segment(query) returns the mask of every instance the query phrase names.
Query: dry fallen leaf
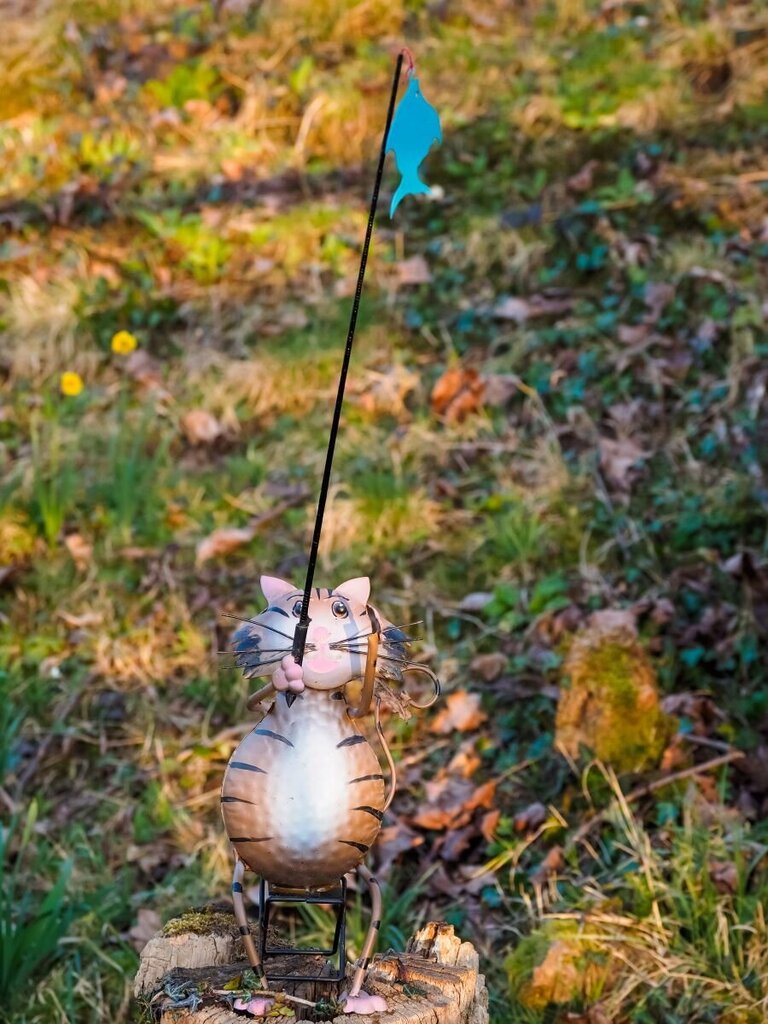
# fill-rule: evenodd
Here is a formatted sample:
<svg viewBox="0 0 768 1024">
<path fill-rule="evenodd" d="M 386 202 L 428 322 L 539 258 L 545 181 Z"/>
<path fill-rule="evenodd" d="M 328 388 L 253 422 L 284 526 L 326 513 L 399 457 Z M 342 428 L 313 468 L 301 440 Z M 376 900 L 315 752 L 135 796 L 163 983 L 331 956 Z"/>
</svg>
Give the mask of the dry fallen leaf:
<svg viewBox="0 0 768 1024">
<path fill-rule="evenodd" d="M 531 318 L 546 316 L 559 316 L 570 312 L 573 307 L 573 298 L 564 294 L 557 293 L 553 294 L 536 294 L 524 299 L 517 296 L 508 296 L 500 299 L 493 309 L 493 316 L 498 319 L 514 321 L 521 324 Z"/>
<path fill-rule="evenodd" d="M 480 808 L 491 808 L 495 794 L 496 788 L 498 784 L 498 780 L 491 779 L 477 787 L 471 797 L 465 802 L 464 806 L 465 810 L 471 811 Z"/>
<path fill-rule="evenodd" d="M 587 192 L 593 187 L 594 174 L 600 165 L 597 160 L 592 159 L 585 163 L 579 171 L 566 180 L 566 188 L 571 192 L 579 194 Z"/>
<path fill-rule="evenodd" d="M 242 180 L 244 176 L 246 168 L 240 160 L 233 158 L 223 158 L 220 162 L 220 169 L 226 180 L 230 182 L 238 182 Z"/>
<path fill-rule="evenodd" d="M 493 841 L 496 829 L 499 823 L 501 815 L 501 811 L 497 808 L 489 811 L 483 815 L 480 824 L 480 831 L 487 842 Z"/>
<path fill-rule="evenodd" d="M 309 316 L 303 308 L 297 305 L 284 305 L 281 310 L 279 321 L 281 327 L 285 329 L 296 329 L 300 330 L 309 325 Z"/>
<path fill-rule="evenodd" d="M 557 845 L 550 849 L 536 869 L 531 875 L 530 879 L 533 885 L 541 885 L 550 877 L 558 873 L 564 866 L 565 862 L 562 847 Z"/>
<path fill-rule="evenodd" d="M 709 875 L 711 880 L 720 893 L 733 894 L 738 890 L 738 872 L 735 863 L 728 861 L 711 860 L 708 865 Z"/>
<path fill-rule="evenodd" d="M 506 669 L 508 661 L 507 656 L 499 652 L 476 655 L 470 664 L 470 671 L 477 673 L 487 682 L 492 682 L 499 678 Z"/>
<path fill-rule="evenodd" d="M 482 762 L 480 755 L 476 752 L 476 739 L 472 738 L 462 742 L 456 753 L 452 758 L 447 767 L 447 771 L 452 774 L 461 776 L 469 779 L 480 766 Z"/>
<path fill-rule="evenodd" d="M 459 609 L 463 611 L 472 612 L 478 612 L 483 610 L 494 598 L 493 592 L 472 592 L 464 597 L 459 604 Z"/>
<path fill-rule="evenodd" d="M 526 321 L 530 314 L 530 305 L 526 300 L 518 297 L 508 296 L 499 301 L 493 309 L 493 314 L 497 319 L 514 321 L 518 323 L 522 323 Z"/>
<path fill-rule="evenodd" d="M 690 692 L 683 691 L 665 696 L 661 701 L 662 710 L 667 714 L 686 719 L 690 722 L 690 731 L 693 735 L 700 736 L 714 735 L 727 720 L 727 715 L 722 709 L 718 707 L 710 693 L 706 691 Z"/>
<path fill-rule="evenodd" d="M 541 1006 L 569 1004 L 578 999 L 584 1000 L 585 992 L 602 989 L 609 972 L 610 959 L 606 958 L 605 962 L 596 958 L 585 959 L 584 954 L 584 944 L 571 937 L 551 941 L 542 960 L 534 967 L 530 979 L 525 985 L 522 998 L 530 1005 Z"/>
<path fill-rule="evenodd" d="M 496 407 L 504 406 L 521 393 L 525 393 L 526 386 L 516 374 L 486 374 L 483 379 L 485 384 L 484 401 L 487 406 Z"/>
<path fill-rule="evenodd" d="M 443 835 L 436 846 L 441 860 L 454 862 L 464 858 L 476 837 L 479 830 L 473 823 L 461 828 L 451 827 Z"/>
<path fill-rule="evenodd" d="M 610 608 L 597 610 L 590 615 L 588 621 L 589 629 L 596 632 L 605 633 L 621 631 L 626 631 L 627 635 L 635 637 L 638 635 L 637 620 L 637 611 L 632 607 L 625 608 Z"/>
<path fill-rule="evenodd" d="M 64 539 L 64 543 L 78 570 L 85 571 L 92 561 L 93 551 L 92 545 L 87 541 L 78 533 L 68 534 Z"/>
<path fill-rule="evenodd" d="M 200 566 L 209 559 L 225 555 L 250 542 L 260 530 L 270 525 L 281 517 L 287 510 L 304 501 L 307 496 L 303 489 L 295 488 L 285 500 L 256 517 L 251 519 L 247 526 L 241 528 L 231 527 L 223 527 L 215 530 L 207 537 L 198 543 L 196 550 L 196 565 Z"/>
<path fill-rule="evenodd" d="M 383 372 L 371 370 L 364 375 L 358 401 L 361 408 L 370 415 L 389 415 L 399 419 L 407 415 L 406 398 L 418 387 L 420 379 L 418 375 L 401 364 L 395 364 L 386 368 Z"/>
<path fill-rule="evenodd" d="M 400 285 L 417 285 L 431 283 L 432 277 L 428 264 L 422 255 L 416 255 L 407 259 L 399 261 L 396 265 L 398 276 L 398 281 Z"/>
<path fill-rule="evenodd" d="M 498 781 L 491 780 L 477 787 L 467 780 L 456 776 L 444 775 L 425 784 L 426 802 L 423 808 L 411 819 L 412 823 L 421 828 L 437 831 L 448 829 L 461 829 L 470 823 L 475 810 L 480 809 L 491 810 Z"/>
<path fill-rule="evenodd" d="M 204 445 L 213 443 L 223 432 L 223 427 L 213 414 L 203 409 L 191 409 L 182 417 L 181 424 L 182 429 L 189 443 L 193 445 Z"/>
<path fill-rule="evenodd" d="M 643 451 L 635 442 L 628 438 L 622 438 L 615 440 L 607 438 L 601 438 L 599 443 L 601 467 L 605 473 L 607 479 L 617 490 L 625 492 L 629 491 L 632 479 L 637 471 L 639 463 L 648 457 L 648 453 Z"/>
<path fill-rule="evenodd" d="M 447 371 L 440 377 L 434 386 L 431 396 L 431 408 L 436 415 L 444 417 L 447 422 L 461 422 L 470 415 L 479 411 L 482 407 L 485 385 L 477 370 L 473 368 L 455 368 Z"/>
<path fill-rule="evenodd" d="M 121 363 L 127 374 L 144 387 L 159 391 L 164 395 L 168 394 L 163 387 L 162 364 L 144 349 L 138 347 L 126 357 Z"/>
<path fill-rule="evenodd" d="M 208 560 L 228 554 L 253 540 L 256 530 L 252 525 L 244 528 L 226 527 L 215 530 L 198 544 L 196 550 L 196 563 L 198 567 Z"/>
<path fill-rule="evenodd" d="M 377 872 L 380 876 L 386 876 L 390 868 L 400 855 L 424 843 L 424 837 L 414 831 L 402 822 L 397 820 L 396 824 L 382 828 L 377 839 L 375 849 L 375 855 L 377 859 Z"/>
<path fill-rule="evenodd" d="M 667 774 L 689 765 L 691 760 L 691 750 L 689 745 L 685 743 L 683 737 L 676 735 L 663 751 L 661 758 L 659 767 L 661 772 Z"/>
<path fill-rule="evenodd" d="M 528 806 L 514 817 L 514 827 L 515 831 L 520 833 L 534 831 L 547 820 L 548 814 L 546 806 L 540 802 L 534 802 Z"/>
<path fill-rule="evenodd" d="M 480 708 L 481 698 L 479 694 L 460 690 L 448 695 L 445 705 L 435 717 L 431 725 L 431 733 L 443 735 L 448 734 L 455 730 L 466 732 L 476 729 L 486 720 L 487 716 Z"/>
<path fill-rule="evenodd" d="M 81 629 L 90 626 L 100 625 L 103 621 L 103 615 L 99 612 L 92 611 L 86 612 L 80 615 L 76 615 L 63 610 L 59 610 L 56 615 L 68 626 L 73 629 Z"/>
<path fill-rule="evenodd" d="M 162 925 L 162 921 L 158 913 L 153 909 L 143 908 L 138 911 L 137 922 L 129 929 L 129 935 L 132 945 L 137 952 L 141 952 L 149 940 L 158 933 Z"/>
<path fill-rule="evenodd" d="M 414 824 L 423 829 L 438 831 L 451 827 L 455 827 L 454 822 L 454 809 L 443 810 L 437 807 L 425 807 L 420 811 L 411 819 Z"/>
<path fill-rule="evenodd" d="M 430 877 L 429 881 L 430 889 L 434 892 L 443 894 L 454 900 L 463 893 L 476 896 L 484 887 L 497 885 L 496 877 L 488 872 L 482 872 L 478 865 L 472 864 L 458 864 L 450 876 L 447 871 L 445 865 L 441 863 Z"/>
<path fill-rule="evenodd" d="M 675 296 L 675 288 L 671 283 L 662 281 L 651 281 L 646 284 L 644 294 L 644 300 L 648 310 L 647 322 L 654 324 L 658 321 L 666 306 L 670 304 Z"/>
<path fill-rule="evenodd" d="M 118 553 L 120 557 L 126 560 L 133 561 L 141 560 L 156 556 L 159 552 L 159 549 L 139 546 L 129 546 L 120 549 Z"/>
</svg>

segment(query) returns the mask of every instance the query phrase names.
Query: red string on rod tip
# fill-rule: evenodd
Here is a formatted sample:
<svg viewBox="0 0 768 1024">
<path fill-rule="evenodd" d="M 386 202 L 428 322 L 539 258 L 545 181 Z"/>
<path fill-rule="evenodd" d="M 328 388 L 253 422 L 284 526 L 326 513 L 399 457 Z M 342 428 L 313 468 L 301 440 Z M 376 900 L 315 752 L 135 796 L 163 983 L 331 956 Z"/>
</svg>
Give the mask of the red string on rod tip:
<svg viewBox="0 0 768 1024">
<path fill-rule="evenodd" d="M 406 58 L 408 64 L 407 69 L 407 73 L 409 77 L 412 75 L 415 69 L 415 61 L 411 50 L 407 47 L 401 47 L 400 54 Z"/>
</svg>

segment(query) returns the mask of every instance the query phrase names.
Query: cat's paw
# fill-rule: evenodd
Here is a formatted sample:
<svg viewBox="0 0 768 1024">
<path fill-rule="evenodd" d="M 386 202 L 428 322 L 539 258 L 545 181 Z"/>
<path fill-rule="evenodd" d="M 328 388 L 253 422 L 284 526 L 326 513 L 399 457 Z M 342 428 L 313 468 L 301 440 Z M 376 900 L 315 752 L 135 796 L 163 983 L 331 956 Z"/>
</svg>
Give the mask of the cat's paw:
<svg viewBox="0 0 768 1024">
<path fill-rule="evenodd" d="M 275 1002 L 274 998 L 270 998 L 258 996 L 252 996 L 249 1000 L 239 999 L 235 1000 L 233 1007 L 236 1011 L 243 1013 L 247 1013 L 253 1016 L 266 1016 L 272 1008 Z"/>
<path fill-rule="evenodd" d="M 305 687 L 303 679 L 303 669 L 301 665 L 297 665 L 292 655 L 286 655 L 281 661 L 280 665 L 273 674 L 272 678 L 272 682 L 276 690 L 280 692 L 287 691 L 298 693 L 302 692 Z"/>
<path fill-rule="evenodd" d="M 355 996 L 350 995 L 342 997 L 343 1007 L 343 1012 L 346 1014 L 356 1013 L 365 1015 L 378 1012 L 383 1012 L 387 1010 L 387 1004 L 383 997 L 365 992 L 366 991 L 362 990 Z"/>
</svg>

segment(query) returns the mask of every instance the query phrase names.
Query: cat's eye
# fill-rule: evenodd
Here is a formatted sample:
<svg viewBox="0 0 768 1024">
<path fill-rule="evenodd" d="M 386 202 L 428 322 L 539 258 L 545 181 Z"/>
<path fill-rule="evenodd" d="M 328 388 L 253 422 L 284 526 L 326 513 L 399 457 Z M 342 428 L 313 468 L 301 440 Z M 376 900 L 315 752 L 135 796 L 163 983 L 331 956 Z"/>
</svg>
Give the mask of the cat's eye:
<svg viewBox="0 0 768 1024">
<path fill-rule="evenodd" d="M 298 618 L 300 617 L 303 603 L 301 600 L 297 600 L 294 604 L 292 610 L 294 616 Z"/>
<path fill-rule="evenodd" d="M 347 607 L 342 601 L 337 600 L 333 602 L 331 609 L 335 617 L 340 618 L 347 618 L 349 614 Z"/>
</svg>

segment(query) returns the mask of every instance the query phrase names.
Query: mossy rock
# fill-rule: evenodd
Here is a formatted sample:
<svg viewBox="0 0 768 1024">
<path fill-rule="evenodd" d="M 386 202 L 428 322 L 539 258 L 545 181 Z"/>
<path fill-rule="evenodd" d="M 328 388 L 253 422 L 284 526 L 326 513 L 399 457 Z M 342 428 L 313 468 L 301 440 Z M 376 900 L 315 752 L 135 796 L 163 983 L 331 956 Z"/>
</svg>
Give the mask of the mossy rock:
<svg viewBox="0 0 768 1024">
<path fill-rule="evenodd" d="M 16 566 L 26 561 L 33 554 L 36 542 L 36 537 L 33 529 L 27 518 L 21 512 L 7 511 L 0 516 L 0 567 Z"/>
<path fill-rule="evenodd" d="M 591 1005 L 599 999 L 615 970 L 608 951 L 593 940 L 582 938 L 580 926 L 575 922 L 548 922 L 521 941 L 504 961 L 510 996 L 514 1002 L 530 1010 L 542 1010 L 551 1005 L 564 1006 L 571 1004 L 575 1007 Z"/>
<path fill-rule="evenodd" d="M 600 612 L 593 616 L 588 627 L 574 638 L 564 664 L 565 681 L 561 690 L 556 719 L 556 743 L 570 758 L 577 759 L 584 747 L 620 772 L 639 772 L 658 765 L 663 752 L 677 728 L 676 720 L 661 710 L 656 673 L 638 638 L 630 617 L 623 612 Z"/>
</svg>

